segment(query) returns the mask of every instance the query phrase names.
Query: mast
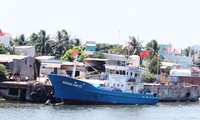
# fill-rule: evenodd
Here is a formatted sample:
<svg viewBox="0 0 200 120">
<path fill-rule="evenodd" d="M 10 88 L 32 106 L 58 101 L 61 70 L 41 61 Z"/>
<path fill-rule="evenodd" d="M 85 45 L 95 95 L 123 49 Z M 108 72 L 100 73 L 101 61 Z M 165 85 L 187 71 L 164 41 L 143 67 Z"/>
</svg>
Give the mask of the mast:
<svg viewBox="0 0 200 120">
<path fill-rule="evenodd" d="M 75 56 L 74 64 L 72 77 L 75 78 L 76 68 L 78 55 L 79 51 L 78 50 L 74 50 L 72 53 L 72 56 Z"/>
<path fill-rule="evenodd" d="M 77 58 L 78 54 L 76 54 L 74 62 L 73 73 L 72 77 L 75 78 L 76 68 L 77 62 Z"/>
</svg>

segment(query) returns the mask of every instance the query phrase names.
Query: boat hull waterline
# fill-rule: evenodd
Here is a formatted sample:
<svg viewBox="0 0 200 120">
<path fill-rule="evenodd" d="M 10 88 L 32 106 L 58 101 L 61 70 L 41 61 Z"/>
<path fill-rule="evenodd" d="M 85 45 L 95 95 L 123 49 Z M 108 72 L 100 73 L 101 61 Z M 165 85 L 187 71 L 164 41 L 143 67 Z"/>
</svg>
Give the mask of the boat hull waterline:
<svg viewBox="0 0 200 120">
<path fill-rule="evenodd" d="M 137 105 L 147 104 L 152 105 L 157 104 L 157 103 L 159 99 L 159 95 L 148 94 L 130 93 L 123 92 L 117 91 L 111 91 L 94 87 L 92 84 L 73 78 L 70 77 L 53 74 L 48 75 L 48 76 L 50 80 L 53 85 L 56 99 L 61 100 L 66 104 L 94 104 L 92 105 L 99 104 L 139 104 Z"/>
</svg>

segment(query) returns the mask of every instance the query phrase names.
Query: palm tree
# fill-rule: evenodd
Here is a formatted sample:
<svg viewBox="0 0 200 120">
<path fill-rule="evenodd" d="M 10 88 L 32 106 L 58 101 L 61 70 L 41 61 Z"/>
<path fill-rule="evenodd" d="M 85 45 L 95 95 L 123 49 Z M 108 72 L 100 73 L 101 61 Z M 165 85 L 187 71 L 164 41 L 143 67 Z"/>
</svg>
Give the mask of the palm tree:
<svg viewBox="0 0 200 120">
<path fill-rule="evenodd" d="M 37 51 L 41 53 L 41 55 L 47 55 L 51 52 L 47 51 L 50 49 L 46 49 L 50 47 L 48 46 L 50 46 L 48 42 L 50 38 L 48 34 L 47 36 L 45 30 L 40 30 L 40 31 L 37 36 L 38 36 L 38 39 L 35 41 L 37 41 L 35 46 L 36 46 Z"/>
<path fill-rule="evenodd" d="M 139 55 L 141 51 L 142 47 L 142 41 L 135 40 L 137 39 L 133 36 L 130 36 L 129 39 L 130 39 L 128 43 L 130 46 L 130 54 L 137 55 Z"/>
<path fill-rule="evenodd" d="M 32 34 L 29 38 L 28 45 L 35 45 L 36 44 L 38 39 L 38 35 L 36 33 L 32 33 Z"/>
<path fill-rule="evenodd" d="M 153 56 L 157 55 L 159 50 L 159 48 L 158 44 L 156 40 L 152 40 L 146 44 L 146 50 L 148 50 L 151 54 L 151 58 L 153 58 Z"/>
<path fill-rule="evenodd" d="M 184 48 L 184 53 L 187 57 L 190 56 L 190 57 L 194 55 L 195 53 L 194 49 L 192 49 L 189 47 L 185 49 Z"/>
<path fill-rule="evenodd" d="M 54 54 L 58 56 L 59 57 L 64 55 L 66 51 L 70 49 L 73 45 L 73 42 L 70 38 L 70 36 L 66 30 L 60 30 L 62 31 L 57 31 L 57 36 L 56 34 L 55 38 L 52 38 L 56 41 L 55 42 L 52 47 L 54 48 Z"/>
<path fill-rule="evenodd" d="M 17 46 L 20 46 L 28 44 L 27 43 L 26 39 L 25 41 L 25 36 L 26 35 L 22 34 L 20 36 L 15 38 L 14 41 Z"/>
</svg>

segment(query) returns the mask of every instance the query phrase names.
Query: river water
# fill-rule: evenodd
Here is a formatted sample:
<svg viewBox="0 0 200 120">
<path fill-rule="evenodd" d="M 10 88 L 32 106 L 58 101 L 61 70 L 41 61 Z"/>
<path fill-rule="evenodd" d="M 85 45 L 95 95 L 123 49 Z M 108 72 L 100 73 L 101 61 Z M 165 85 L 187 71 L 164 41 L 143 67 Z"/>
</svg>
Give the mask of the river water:
<svg viewBox="0 0 200 120">
<path fill-rule="evenodd" d="M 0 120 L 200 120 L 200 102 L 183 102 L 163 103 L 159 103 L 156 105 L 70 105 L 50 106 L 46 106 L 43 104 L 29 103 L 9 101 L 0 101 Z"/>
</svg>

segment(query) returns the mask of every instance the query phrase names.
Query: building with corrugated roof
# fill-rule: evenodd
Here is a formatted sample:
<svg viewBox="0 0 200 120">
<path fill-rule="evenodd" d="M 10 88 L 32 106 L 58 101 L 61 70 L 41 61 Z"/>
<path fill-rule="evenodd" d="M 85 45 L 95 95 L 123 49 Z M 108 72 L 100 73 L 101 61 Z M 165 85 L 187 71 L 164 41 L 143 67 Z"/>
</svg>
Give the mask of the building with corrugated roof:
<svg viewBox="0 0 200 120">
<path fill-rule="evenodd" d="M 9 79 L 14 79 L 19 78 L 21 80 L 34 80 L 35 78 L 35 73 L 34 69 L 35 63 L 35 59 L 32 57 L 27 56 L 13 55 L 0 54 L 0 63 L 5 65 L 6 67 L 10 72 L 11 78 Z"/>
<path fill-rule="evenodd" d="M 48 74 L 56 74 L 60 73 L 61 70 L 60 69 L 61 63 L 65 62 L 62 60 L 57 60 L 56 61 L 55 56 L 38 56 L 34 58 L 36 59 L 36 61 L 38 68 L 37 66 L 38 70 L 37 69 L 38 73 L 37 77 L 47 77 Z"/>
</svg>

